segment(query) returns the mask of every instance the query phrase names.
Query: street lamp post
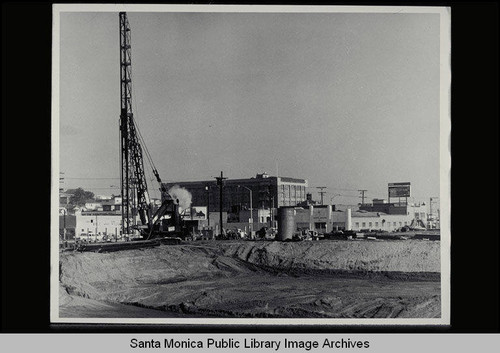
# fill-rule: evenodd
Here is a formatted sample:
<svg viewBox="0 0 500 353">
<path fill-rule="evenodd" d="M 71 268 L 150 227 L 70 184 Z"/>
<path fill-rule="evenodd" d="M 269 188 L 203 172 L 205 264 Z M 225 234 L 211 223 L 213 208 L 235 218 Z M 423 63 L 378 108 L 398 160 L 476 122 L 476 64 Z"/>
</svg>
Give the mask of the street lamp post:
<svg viewBox="0 0 500 353">
<path fill-rule="evenodd" d="M 415 226 L 418 225 L 418 220 L 417 215 L 415 211 L 415 199 L 416 198 L 412 197 L 413 202 L 412 206 L 413 216 Z M 406 204 L 407 206 L 409 205 L 407 204 Z"/>
<path fill-rule="evenodd" d="M 250 210 L 249 227 L 249 231 L 250 235 L 252 235 L 253 229 L 253 211 L 252 194 L 252 190 L 249 188 L 244 186 L 238 185 L 238 187 L 244 188 L 248 190 L 250 193 Z"/>
<path fill-rule="evenodd" d="M 210 189 L 209 191 L 210 186 L 206 184 L 205 189 L 207 192 L 207 212 L 208 228 L 210 228 Z"/>
</svg>

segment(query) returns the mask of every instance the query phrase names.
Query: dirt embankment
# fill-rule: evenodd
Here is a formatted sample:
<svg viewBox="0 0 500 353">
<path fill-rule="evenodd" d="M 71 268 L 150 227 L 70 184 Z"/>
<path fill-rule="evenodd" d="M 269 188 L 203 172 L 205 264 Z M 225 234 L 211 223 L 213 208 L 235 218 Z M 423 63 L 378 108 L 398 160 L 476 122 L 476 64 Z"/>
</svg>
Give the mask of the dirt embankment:
<svg viewBox="0 0 500 353">
<path fill-rule="evenodd" d="M 421 272 L 440 273 L 440 264 L 439 257 L 440 247 L 439 242 L 415 241 L 393 241 L 389 242 L 367 241 L 341 241 L 333 242 L 321 241 L 319 242 L 297 242 L 293 243 L 273 242 L 257 243 L 253 246 L 246 244 L 227 244 L 223 247 L 225 255 L 238 258 L 254 264 L 285 271 L 292 270 L 296 271 L 321 270 L 375 272 L 401 272 L 414 273 Z"/>
<path fill-rule="evenodd" d="M 440 315 L 439 278 L 439 243 L 425 241 L 353 242 L 320 241 L 295 243 L 263 242 L 212 242 L 109 253 L 79 253 L 61 254 L 60 284 L 65 293 L 103 302 L 126 303 L 171 313 L 200 316 L 265 317 L 434 317 Z M 61 308 L 68 309 L 71 303 L 77 303 L 62 295 Z M 71 310 L 66 310 L 67 315 L 71 316 Z M 147 312 L 142 314 L 151 317 Z"/>
</svg>

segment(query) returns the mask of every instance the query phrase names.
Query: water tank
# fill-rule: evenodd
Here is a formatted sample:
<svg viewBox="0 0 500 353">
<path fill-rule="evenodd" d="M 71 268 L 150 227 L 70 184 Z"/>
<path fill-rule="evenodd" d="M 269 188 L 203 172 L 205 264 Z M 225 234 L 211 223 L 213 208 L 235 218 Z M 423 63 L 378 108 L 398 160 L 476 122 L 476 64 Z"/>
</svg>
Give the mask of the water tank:
<svg viewBox="0 0 500 353">
<path fill-rule="evenodd" d="M 295 218 L 296 212 L 294 207 L 280 207 L 278 210 L 278 232 L 276 240 L 284 241 L 288 239 L 292 239 L 294 233 L 296 229 L 296 225 Z"/>
<path fill-rule="evenodd" d="M 345 229 L 346 230 L 352 230 L 352 217 L 351 210 L 349 207 L 346 211 Z"/>
</svg>

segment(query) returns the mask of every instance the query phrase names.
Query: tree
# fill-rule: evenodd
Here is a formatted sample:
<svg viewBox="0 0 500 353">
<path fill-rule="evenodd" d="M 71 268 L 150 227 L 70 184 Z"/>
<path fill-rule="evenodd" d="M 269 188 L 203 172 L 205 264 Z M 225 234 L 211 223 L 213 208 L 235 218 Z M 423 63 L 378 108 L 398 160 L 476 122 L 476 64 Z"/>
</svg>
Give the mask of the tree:
<svg viewBox="0 0 500 353">
<path fill-rule="evenodd" d="M 78 206 L 82 206 L 86 203 L 93 200 L 95 195 L 94 194 L 94 193 L 89 191 L 85 191 L 83 188 L 79 187 L 80 188 L 68 190 L 67 192 L 73 194 L 70 199 L 70 204 Z"/>
</svg>

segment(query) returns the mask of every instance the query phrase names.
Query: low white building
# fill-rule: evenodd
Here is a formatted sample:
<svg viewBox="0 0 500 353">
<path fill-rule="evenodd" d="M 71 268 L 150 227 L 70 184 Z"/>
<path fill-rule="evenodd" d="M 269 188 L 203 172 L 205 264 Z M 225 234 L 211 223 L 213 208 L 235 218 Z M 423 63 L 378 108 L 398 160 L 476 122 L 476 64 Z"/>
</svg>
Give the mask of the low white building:
<svg viewBox="0 0 500 353">
<path fill-rule="evenodd" d="M 75 231 L 78 235 L 83 233 L 87 234 L 90 232 L 94 234 L 98 234 L 121 235 L 121 214 L 114 213 L 108 212 L 77 212 L 76 215 L 76 224 Z"/>
<path fill-rule="evenodd" d="M 348 209 L 340 211 L 334 211 L 332 205 L 311 206 L 308 208 L 295 208 L 295 219 L 297 231 L 306 229 L 315 230 L 321 233 L 327 233 L 333 230 L 352 230 L 356 231 L 367 230 L 372 230 L 393 231 L 405 226 L 410 226 L 415 217 L 414 213 L 400 214 L 388 214 L 381 212 L 372 212 Z"/>
<path fill-rule="evenodd" d="M 85 210 L 91 211 L 98 210 L 102 210 L 102 202 L 86 202 L 84 206 Z"/>
<path fill-rule="evenodd" d="M 388 214 L 380 212 L 354 211 L 351 214 L 351 230 L 357 231 L 364 230 L 371 230 L 394 231 L 402 227 L 411 225 L 415 215 L 409 214 Z"/>
</svg>

